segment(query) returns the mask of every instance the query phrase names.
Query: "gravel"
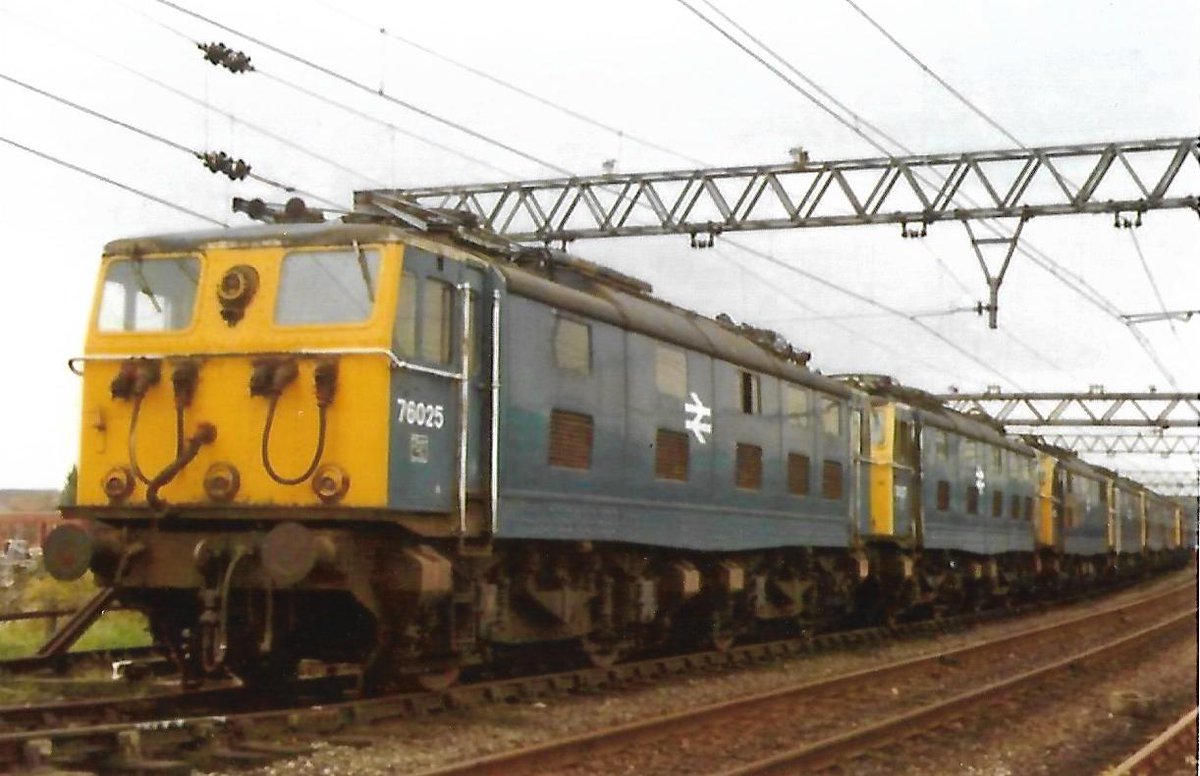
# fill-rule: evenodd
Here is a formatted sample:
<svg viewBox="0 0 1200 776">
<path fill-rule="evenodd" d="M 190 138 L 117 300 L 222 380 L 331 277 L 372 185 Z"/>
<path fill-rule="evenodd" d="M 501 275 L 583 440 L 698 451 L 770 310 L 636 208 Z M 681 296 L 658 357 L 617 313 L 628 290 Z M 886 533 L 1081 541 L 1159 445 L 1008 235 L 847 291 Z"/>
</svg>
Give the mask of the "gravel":
<svg viewBox="0 0 1200 776">
<path fill-rule="evenodd" d="M 1177 584 L 1191 575 L 1181 571 L 1154 582 L 1103 599 L 1013 621 L 989 623 L 963 632 L 924 637 L 882 646 L 863 647 L 709 674 L 661 680 L 646 686 L 477 707 L 420 718 L 379 723 L 367 729 L 349 732 L 357 739 L 372 739 L 370 746 L 340 746 L 319 742 L 312 754 L 237 773 L 258 776 L 327 776 L 419 773 L 450 764 L 714 702 L 778 688 L 784 684 L 816 679 L 950 648 L 977 643 L 1010 631 L 1056 622 Z M 903 772 L 1009 774 L 1078 772 L 1059 768 L 1054 764 L 1071 760 L 1072 752 L 1039 743 L 1036 758 L 1025 745 L 1012 750 L 984 748 L 985 736 L 977 746 L 956 756 L 957 760 L 930 760 L 932 771 L 896 765 Z M 1155 660 L 1121 686 L 1140 688 L 1144 679 L 1149 692 L 1160 692 L 1151 680 L 1163 674 Z M 1194 645 L 1190 656 L 1171 651 L 1173 664 L 1181 663 L 1192 679 L 1181 684 L 1194 694 L 1196 665 Z M 1030 725 L 1028 732 L 1051 731 L 1051 737 L 1065 735 L 1067 722 L 1076 716 L 1056 713 L 1053 725 Z M 1042 709 L 1034 710 L 1034 722 L 1046 716 Z M 1013 713 L 1030 714 L 1026 708 Z"/>
</svg>

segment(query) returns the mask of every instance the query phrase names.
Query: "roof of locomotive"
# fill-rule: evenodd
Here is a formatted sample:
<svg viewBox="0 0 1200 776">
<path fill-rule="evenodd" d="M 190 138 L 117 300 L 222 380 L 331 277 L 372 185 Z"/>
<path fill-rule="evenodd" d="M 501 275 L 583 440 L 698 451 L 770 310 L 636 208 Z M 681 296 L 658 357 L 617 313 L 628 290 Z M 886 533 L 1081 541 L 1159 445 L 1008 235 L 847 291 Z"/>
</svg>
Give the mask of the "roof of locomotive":
<svg viewBox="0 0 1200 776">
<path fill-rule="evenodd" d="M 185 252 L 226 245 L 275 245 L 287 247 L 317 244 L 334 245 L 373 242 L 398 242 L 411 238 L 414 232 L 402 228 L 377 224 L 329 222 L 325 223 L 302 223 L 258 224 L 225 229 L 207 229 L 118 239 L 110 242 L 104 248 L 104 256 Z"/>
<path fill-rule="evenodd" d="M 989 443 L 1005 447 L 1023 455 L 1032 456 L 1033 452 L 1024 441 L 1005 434 L 1002 425 L 990 418 L 960 412 L 949 407 L 933 395 L 923 390 L 904 385 L 889 376 L 870 374 L 851 374 L 838 377 L 872 395 L 896 401 L 908 406 L 927 425 L 957 433 Z"/>
<path fill-rule="evenodd" d="M 211 229 L 119 239 L 105 245 L 105 256 L 187 252 L 232 245 L 261 246 L 346 245 L 375 242 L 404 242 L 448 245 L 491 263 L 504 276 L 510 291 L 585 317 L 597 319 L 764 373 L 772 374 L 840 396 L 849 396 L 854 392 L 842 383 L 816 373 L 750 336 L 754 329 L 725 324 L 654 297 L 648 284 L 565 254 L 531 248 L 535 261 L 514 262 L 510 256 L 499 256 L 478 245 L 462 243 L 449 235 L 375 223 L 330 222 L 261 224 L 225 229 Z"/>
</svg>

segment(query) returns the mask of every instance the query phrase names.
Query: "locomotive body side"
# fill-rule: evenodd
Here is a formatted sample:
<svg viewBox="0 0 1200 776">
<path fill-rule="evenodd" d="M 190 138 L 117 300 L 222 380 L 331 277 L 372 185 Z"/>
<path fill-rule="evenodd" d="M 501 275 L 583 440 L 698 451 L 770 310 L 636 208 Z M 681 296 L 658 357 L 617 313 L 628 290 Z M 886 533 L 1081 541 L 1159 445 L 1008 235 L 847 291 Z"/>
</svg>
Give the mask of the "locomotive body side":
<svg viewBox="0 0 1200 776">
<path fill-rule="evenodd" d="M 501 447 L 508 452 L 502 477 L 500 538 L 624 542 L 697 551 L 730 552 L 792 546 L 848 548 L 856 532 L 851 506 L 858 497 L 851 429 L 855 406 L 852 392 L 840 383 L 776 362 L 700 317 L 602 288 L 591 296 L 564 286 L 548 287 L 506 269 L 512 293 L 504 326 L 505 418 Z"/>
<path fill-rule="evenodd" d="M 743 634 L 763 636 L 896 615 L 917 604 L 979 606 L 992 597 L 1033 591 L 1035 574 L 1057 572 L 1059 560 L 1100 555 L 1127 535 L 1109 528 L 1107 514 L 1129 513 L 1129 493 L 1110 510 L 1103 473 L 1008 438 L 984 422 L 899 395 L 822 376 L 776 334 L 701 316 L 654 299 L 645 285 L 548 252 L 527 265 L 431 233 L 364 224 L 286 225 L 118 241 L 107 247 L 84 356 L 79 495 L 67 516 L 96 520 L 94 535 L 63 527 L 47 537 L 46 567 L 59 578 L 76 578 L 88 569 L 125 604 L 146 611 L 156 638 L 190 676 L 280 677 L 304 658 L 358 662 L 376 687 L 400 680 L 447 681 L 461 668 L 524 648 L 571 649 L 602 665 L 634 650 L 680 643 L 726 646 Z M 1169 543 L 1170 516 L 1154 505 L 1153 548 Z M 1137 553 L 1147 541 L 1147 497 L 1137 491 Z"/>
</svg>

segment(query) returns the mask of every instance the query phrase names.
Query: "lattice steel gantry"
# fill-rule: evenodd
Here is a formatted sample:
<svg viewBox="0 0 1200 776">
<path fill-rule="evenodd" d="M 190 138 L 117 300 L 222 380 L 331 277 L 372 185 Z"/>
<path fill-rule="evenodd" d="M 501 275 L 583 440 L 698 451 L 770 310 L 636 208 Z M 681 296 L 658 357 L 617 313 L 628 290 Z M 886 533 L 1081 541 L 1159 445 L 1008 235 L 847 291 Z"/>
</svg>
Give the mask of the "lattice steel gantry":
<svg viewBox="0 0 1200 776">
<path fill-rule="evenodd" d="M 1092 391 L 1083 393 L 1061 392 L 993 392 L 980 393 L 948 393 L 937 397 L 953 409 L 963 412 L 975 412 L 984 414 L 1007 426 L 1034 427 L 1123 427 L 1164 428 L 1181 427 L 1200 428 L 1200 393 L 1163 393 L 1157 392 L 1119 393 Z"/>
<path fill-rule="evenodd" d="M 813 162 L 797 148 L 793 163 L 637 173 L 613 173 L 588 176 L 355 192 L 355 212 L 361 217 L 392 218 L 419 208 L 466 215 L 480 226 L 511 241 L 569 242 L 575 239 L 680 234 L 689 235 L 692 247 L 708 247 L 724 232 L 899 223 L 903 237 L 923 237 L 931 223 L 954 220 L 963 224 L 987 282 L 988 300 L 979 304 L 979 313 L 987 312 L 989 328 L 997 328 L 999 291 L 1026 221 L 1037 216 L 1112 213 L 1115 226 L 1140 226 L 1145 211 L 1184 208 L 1200 213 L 1200 193 L 1173 193 L 1172 186 L 1190 156 L 1200 165 L 1200 138 L 1185 137 L 1161 139 Z M 971 226 L 972 220 L 1017 218 L 1013 229 L 985 223 L 991 235 L 977 236 Z M 983 253 L 997 247 L 1005 249 L 994 269 Z"/>
<path fill-rule="evenodd" d="M 552 242 L 591 238 L 678 234 L 696 236 L 742 231 L 899 223 L 908 237 L 910 223 L 923 227 L 935 222 L 1090 213 L 1141 214 L 1149 210 L 1200 207 L 1200 193 L 1172 194 L 1172 185 L 1190 156 L 1200 165 L 1200 139 L 1187 137 L 1018 149 L 812 162 L 803 156 L 794 163 L 638 173 L 618 173 L 562 178 L 355 192 L 356 212 L 385 217 L 399 204 L 467 211 L 488 229 L 511 240 Z M 958 205 L 967 183 L 986 192 L 985 201 L 964 208 Z M 1096 193 L 1119 177 L 1127 186 L 1124 197 L 1101 199 Z M 1140 175 L 1134 162 L 1157 165 L 1155 177 Z M 1079 184 L 1072 183 L 1068 165 L 1077 172 L 1081 163 L 1089 170 Z"/>
</svg>

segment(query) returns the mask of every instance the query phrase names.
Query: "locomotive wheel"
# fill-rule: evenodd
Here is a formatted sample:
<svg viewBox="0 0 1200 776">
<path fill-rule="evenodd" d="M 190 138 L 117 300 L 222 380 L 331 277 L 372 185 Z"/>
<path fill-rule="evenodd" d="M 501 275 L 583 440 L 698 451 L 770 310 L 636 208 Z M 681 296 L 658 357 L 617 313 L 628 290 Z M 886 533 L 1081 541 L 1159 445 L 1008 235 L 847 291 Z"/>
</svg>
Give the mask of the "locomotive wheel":
<svg viewBox="0 0 1200 776">
<path fill-rule="evenodd" d="M 580 648 L 588 663 L 594 667 L 604 669 L 611 668 L 621 657 L 621 651 L 617 646 L 611 643 L 584 638 L 580 642 Z"/>
<path fill-rule="evenodd" d="M 408 676 L 407 681 L 414 689 L 429 692 L 443 692 L 458 683 L 462 669 L 461 665 L 455 664 L 446 667 Z"/>
<path fill-rule="evenodd" d="M 296 678 L 300 659 L 286 653 L 277 651 L 270 654 L 235 660 L 230 664 L 229 669 L 245 686 L 255 689 L 270 690 L 284 687 Z"/>
</svg>

